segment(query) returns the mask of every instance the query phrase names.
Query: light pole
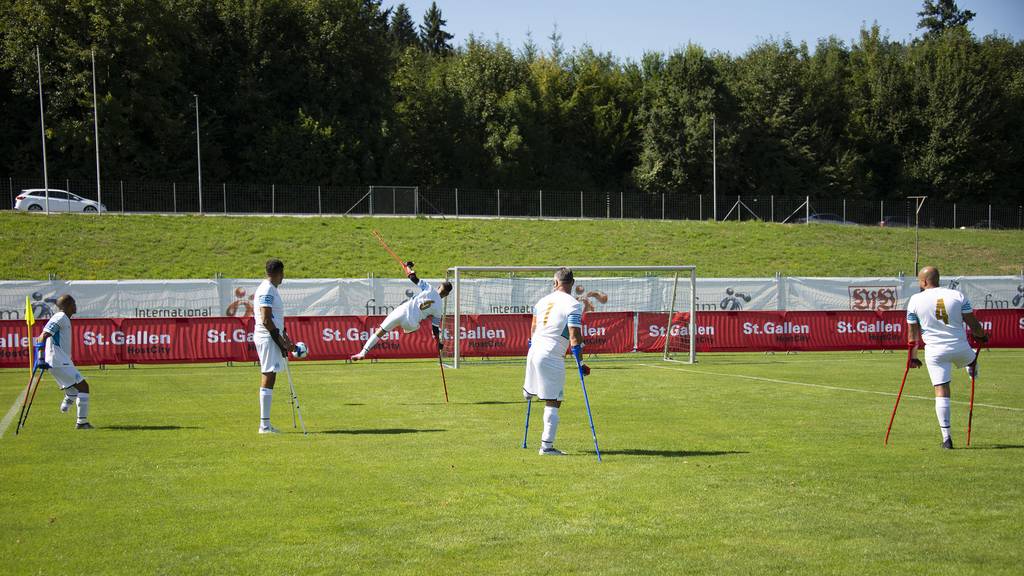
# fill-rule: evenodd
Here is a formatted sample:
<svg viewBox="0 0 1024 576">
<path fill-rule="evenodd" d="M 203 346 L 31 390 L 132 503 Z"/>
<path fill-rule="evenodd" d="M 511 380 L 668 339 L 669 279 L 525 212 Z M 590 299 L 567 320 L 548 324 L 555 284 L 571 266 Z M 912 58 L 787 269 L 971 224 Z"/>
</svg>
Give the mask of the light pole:
<svg viewBox="0 0 1024 576">
<path fill-rule="evenodd" d="M 195 103 L 196 125 L 197 158 L 198 193 L 199 203 L 199 211 L 202 215 L 202 188 L 201 165 L 199 114 L 198 94 L 194 94 Z"/>
<path fill-rule="evenodd" d="M 45 209 L 47 214 L 49 214 L 49 197 L 48 174 L 45 140 L 46 136 L 45 131 L 45 124 L 42 81 L 40 52 L 37 44 L 36 48 L 37 64 L 39 96 L 40 118 L 41 137 L 45 198 Z"/>
<path fill-rule="evenodd" d="M 96 167 L 97 189 L 97 201 L 102 207 L 102 196 L 100 178 L 100 164 L 99 145 L 98 122 L 98 112 L 96 86 L 95 49 L 91 50 L 92 66 L 92 78 L 94 113 L 94 129 L 95 151 Z"/>
<path fill-rule="evenodd" d="M 716 119 L 715 115 L 712 115 L 713 141 L 713 220 L 717 222 L 717 154 L 716 145 L 717 141 L 716 134 Z"/>
<path fill-rule="evenodd" d="M 919 214 L 927 197 L 928 196 L 910 196 L 907 198 L 915 200 L 915 250 L 914 269 L 915 277 L 919 270 Z"/>
</svg>

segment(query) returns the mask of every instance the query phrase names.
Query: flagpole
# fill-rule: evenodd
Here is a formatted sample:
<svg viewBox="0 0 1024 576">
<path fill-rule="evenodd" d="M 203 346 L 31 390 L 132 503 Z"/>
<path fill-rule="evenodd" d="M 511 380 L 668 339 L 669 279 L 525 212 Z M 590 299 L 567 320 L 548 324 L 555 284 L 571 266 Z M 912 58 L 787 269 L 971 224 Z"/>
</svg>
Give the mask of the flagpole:
<svg viewBox="0 0 1024 576">
<path fill-rule="evenodd" d="M 93 48 L 91 52 L 92 68 L 93 99 L 94 109 L 94 134 L 95 148 L 96 170 L 97 202 L 102 207 L 102 198 L 100 174 L 99 136 L 98 131 L 98 114 L 96 82 L 95 51 Z"/>
<path fill-rule="evenodd" d="M 47 214 L 49 213 L 49 196 L 48 175 L 45 140 L 45 125 L 43 100 L 42 81 L 40 52 L 37 44 L 36 48 L 38 80 L 40 115 L 41 139 L 42 148 L 43 168 L 45 195 L 45 206 Z"/>
</svg>

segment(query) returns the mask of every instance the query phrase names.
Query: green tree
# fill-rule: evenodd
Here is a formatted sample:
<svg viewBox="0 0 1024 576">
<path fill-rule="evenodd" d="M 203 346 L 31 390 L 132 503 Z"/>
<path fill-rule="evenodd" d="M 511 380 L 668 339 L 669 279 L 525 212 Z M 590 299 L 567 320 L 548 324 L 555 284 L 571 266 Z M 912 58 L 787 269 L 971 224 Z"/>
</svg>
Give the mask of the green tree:
<svg viewBox="0 0 1024 576">
<path fill-rule="evenodd" d="M 955 0 L 924 0 L 922 10 L 916 14 L 920 17 L 917 28 L 924 29 L 927 36 L 938 34 L 948 29 L 956 27 L 964 27 L 977 15 L 969 10 L 960 10 Z"/>
<path fill-rule="evenodd" d="M 451 53 L 452 48 L 448 41 L 453 39 L 453 35 L 447 32 L 443 27 L 448 23 L 443 17 L 440 9 L 434 1 L 425 14 L 423 24 L 420 25 L 420 37 L 425 49 L 434 54 L 447 55 Z"/>
<path fill-rule="evenodd" d="M 404 3 L 399 3 L 395 8 L 391 15 L 390 26 L 390 34 L 394 43 L 400 50 L 410 47 L 420 47 L 420 39 L 416 31 L 415 25 L 408 9 Z"/>
</svg>

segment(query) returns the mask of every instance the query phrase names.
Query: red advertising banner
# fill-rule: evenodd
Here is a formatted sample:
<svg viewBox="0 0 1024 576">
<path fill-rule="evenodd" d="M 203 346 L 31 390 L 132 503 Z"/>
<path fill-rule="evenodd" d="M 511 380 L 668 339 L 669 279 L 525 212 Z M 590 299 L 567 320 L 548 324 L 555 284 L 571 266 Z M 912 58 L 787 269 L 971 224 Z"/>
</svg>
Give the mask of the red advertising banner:
<svg viewBox="0 0 1024 576">
<path fill-rule="evenodd" d="M 808 351 L 898 349 L 906 347 L 905 311 L 766 312 L 725 311 L 699 313 L 696 335 L 699 352 L 752 351 Z M 256 361 L 252 318 L 215 317 L 183 319 L 73 319 L 74 338 L 73 357 L 78 365 L 145 363 L 172 363 Z M 676 314 L 670 328 L 665 314 L 651 313 L 588 313 L 583 320 L 588 353 L 661 352 L 668 334 L 671 350 L 686 350 L 688 314 Z M 379 316 L 347 316 L 339 317 L 289 317 L 287 330 L 293 340 L 307 342 L 312 360 L 346 359 L 358 351 L 384 318 Z M 466 357 L 525 356 L 530 322 L 530 315 L 469 315 L 460 322 L 461 354 Z M 416 332 L 407 334 L 398 329 L 383 336 L 369 358 L 435 358 L 437 351 L 427 321 Z M 1024 309 L 984 310 L 975 313 L 991 337 L 988 348 L 1024 348 Z M 0 321 L 0 367 L 27 367 L 29 340 L 24 322 Z M 34 327 L 34 336 L 42 330 L 41 322 Z"/>
</svg>

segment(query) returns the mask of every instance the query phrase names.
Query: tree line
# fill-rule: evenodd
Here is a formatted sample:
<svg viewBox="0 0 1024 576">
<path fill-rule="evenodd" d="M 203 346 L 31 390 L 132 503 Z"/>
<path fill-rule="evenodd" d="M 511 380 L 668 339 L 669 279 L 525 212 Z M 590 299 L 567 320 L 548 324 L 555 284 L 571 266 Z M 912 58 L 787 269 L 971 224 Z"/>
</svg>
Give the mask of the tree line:
<svg viewBox="0 0 1024 576">
<path fill-rule="evenodd" d="M 456 44 L 436 3 L 416 22 L 403 4 L 387 10 L 374 0 L 267 0 L 260 2 L 215 2 L 208 0 L 12 0 L 0 10 L 0 173 L 27 177 L 42 172 L 35 49 L 41 53 L 50 171 L 60 177 L 94 178 L 91 54 L 95 53 L 102 171 L 118 178 L 151 180 L 192 179 L 196 172 L 195 95 L 198 99 L 204 181 L 407 185 L 501 189 L 634 190 L 685 196 L 711 192 L 713 132 L 716 136 L 718 193 L 730 195 L 808 195 L 825 198 L 880 199 L 919 194 L 949 200 L 1024 200 L 1024 43 L 1000 35 L 974 37 L 966 25 L 975 14 L 957 9 L 954 0 L 925 0 L 921 13 L 921 37 L 904 42 L 891 39 L 876 25 L 865 26 L 851 43 L 829 36 L 810 46 L 783 38 L 760 41 L 740 55 L 714 52 L 693 44 L 669 53 L 648 52 L 637 62 L 582 47 L 564 47 L 557 29 L 541 44 L 530 38 L 521 46 L 471 36 Z"/>
</svg>

